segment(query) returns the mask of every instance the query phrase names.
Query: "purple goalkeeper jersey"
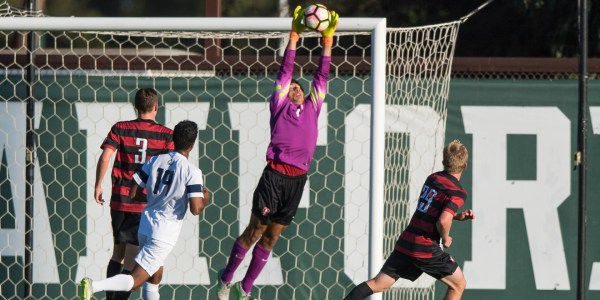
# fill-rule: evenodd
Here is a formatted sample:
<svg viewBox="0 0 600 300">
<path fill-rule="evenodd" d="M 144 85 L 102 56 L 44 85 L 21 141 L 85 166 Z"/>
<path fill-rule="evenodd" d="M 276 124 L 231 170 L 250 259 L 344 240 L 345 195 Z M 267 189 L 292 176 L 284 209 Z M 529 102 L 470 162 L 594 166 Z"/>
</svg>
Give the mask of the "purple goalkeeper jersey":
<svg viewBox="0 0 600 300">
<path fill-rule="evenodd" d="M 308 95 L 302 105 L 297 105 L 291 102 L 288 96 L 294 67 L 294 61 L 296 54 L 296 50 L 286 50 L 275 83 L 275 89 L 270 100 L 270 113 L 271 140 L 266 155 L 267 160 L 272 160 L 291 165 L 306 171 L 310 168 L 311 163 L 316 146 L 318 130 L 318 118 L 327 90 L 327 83 L 331 60 L 331 56 L 321 56 L 318 68 L 313 78 Z"/>
</svg>

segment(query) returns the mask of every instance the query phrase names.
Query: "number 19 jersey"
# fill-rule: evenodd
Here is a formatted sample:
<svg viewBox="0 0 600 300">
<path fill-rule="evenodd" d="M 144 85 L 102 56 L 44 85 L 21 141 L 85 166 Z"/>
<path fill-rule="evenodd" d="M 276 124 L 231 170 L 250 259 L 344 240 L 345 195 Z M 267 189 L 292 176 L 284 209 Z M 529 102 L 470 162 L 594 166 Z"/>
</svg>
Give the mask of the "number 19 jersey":
<svg viewBox="0 0 600 300">
<path fill-rule="evenodd" d="M 187 158 L 178 152 L 170 152 L 150 159 L 133 177 L 140 187 L 145 187 L 147 191 L 147 206 L 143 209 L 138 233 L 174 245 L 177 241 L 188 206 L 189 199 L 193 197 L 203 197 L 203 183 L 201 170 L 190 164 Z"/>
</svg>

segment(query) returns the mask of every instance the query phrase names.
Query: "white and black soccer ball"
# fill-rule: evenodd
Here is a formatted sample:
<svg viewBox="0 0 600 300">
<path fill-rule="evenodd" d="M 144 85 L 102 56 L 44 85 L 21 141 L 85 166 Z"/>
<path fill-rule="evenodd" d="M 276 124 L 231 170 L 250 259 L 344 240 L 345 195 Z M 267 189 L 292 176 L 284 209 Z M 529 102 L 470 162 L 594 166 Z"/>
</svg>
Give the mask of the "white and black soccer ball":
<svg viewBox="0 0 600 300">
<path fill-rule="evenodd" d="M 315 31 L 320 32 L 324 30 L 329 26 L 330 20 L 330 13 L 328 9 L 324 5 L 320 4 L 314 4 L 307 6 L 304 10 L 304 25 L 308 28 Z"/>
</svg>

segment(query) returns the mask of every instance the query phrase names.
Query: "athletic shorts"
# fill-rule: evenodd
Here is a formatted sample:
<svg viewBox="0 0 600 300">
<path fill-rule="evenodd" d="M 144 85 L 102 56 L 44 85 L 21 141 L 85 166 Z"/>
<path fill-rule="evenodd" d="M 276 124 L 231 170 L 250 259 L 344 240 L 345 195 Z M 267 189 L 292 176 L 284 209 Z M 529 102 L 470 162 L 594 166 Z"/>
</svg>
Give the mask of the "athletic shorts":
<svg viewBox="0 0 600 300">
<path fill-rule="evenodd" d="M 138 230 L 141 217 L 141 213 L 124 212 L 111 209 L 111 221 L 113 233 L 114 241 L 115 244 L 121 243 L 121 242 L 135 245 L 139 245 L 138 238 Z"/>
<path fill-rule="evenodd" d="M 266 166 L 254 192 L 253 198 L 252 213 L 257 217 L 265 224 L 269 224 L 272 222 L 283 225 L 289 225 L 292 221 L 296 213 L 301 200 L 305 184 L 307 180 L 307 175 L 305 174 L 298 176 L 288 176 L 278 172 Z"/>
<path fill-rule="evenodd" d="M 174 245 L 157 240 L 142 234 L 140 234 L 138 238 L 140 243 L 139 251 L 135 258 L 135 260 L 140 267 L 141 267 L 151 276 L 159 270 L 161 266 L 163 266 L 165 261 L 175 245 Z"/>
<path fill-rule="evenodd" d="M 382 273 L 386 274 L 395 279 L 402 278 L 414 281 L 423 273 L 426 273 L 438 280 L 454 273 L 458 266 L 454 260 L 449 254 L 445 252 L 441 255 L 431 258 L 415 258 L 396 251 L 393 251 L 386 261 L 381 269 Z"/>
</svg>

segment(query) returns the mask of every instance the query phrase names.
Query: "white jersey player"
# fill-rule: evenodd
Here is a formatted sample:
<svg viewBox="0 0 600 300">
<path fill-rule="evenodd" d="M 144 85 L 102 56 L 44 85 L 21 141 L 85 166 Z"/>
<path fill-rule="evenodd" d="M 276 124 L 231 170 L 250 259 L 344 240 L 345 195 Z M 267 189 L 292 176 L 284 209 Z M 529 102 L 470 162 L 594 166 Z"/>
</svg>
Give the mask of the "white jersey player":
<svg viewBox="0 0 600 300">
<path fill-rule="evenodd" d="M 140 244 L 139 251 L 135 258 L 136 264 L 131 275 L 120 274 L 103 280 L 93 281 L 87 277 L 82 280 L 79 287 L 79 300 L 90 300 L 93 293 L 101 291 L 126 291 L 135 290 L 145 283 L 142 293 L 143 300 L 159 300 L 158 285 L 162 277 L 164 262 L 176 243 L 180 233 L 184 217 L 189 207 L 190 212 L 194 215 L 198 215 L 208 203 L 209 195 L 208 190 L 203 187 L 202 171 L 188 162 L 188 155 L 192 150 L 198 135 L 198 127 L 196 123 L 187 120 L 179 123 L 175 126 L 173 133 L 175 151 L 153 157 L 133 176 L 134 182 L 131 187 L 130 197 L 134 195 L 145 187 L 147 192 L 147 205 L 142 212 L 138 235 Z"/>
<path fill-rule="evenodd" d="M 196 167 L 190 164 L 186 157 L 176 151 L 153 157 L 133 177 L 136 183 L 142 188 L 147 188 L 147 204 L 142 213 L 138 235 L 160 241 L 174 246 L 181 231 L 182 222 L 188 208 L 188 198 L 203 197 L 202 190 L 202 172 Z"/>
</svg>

